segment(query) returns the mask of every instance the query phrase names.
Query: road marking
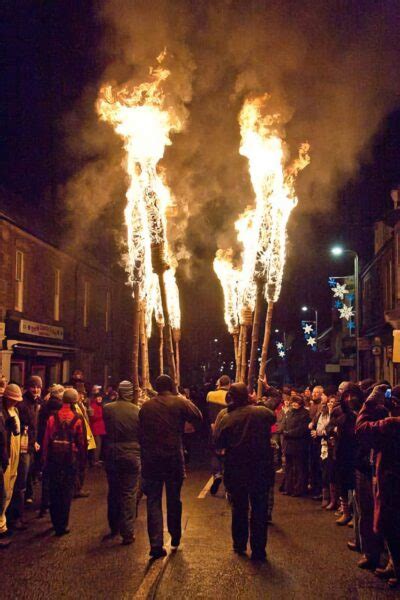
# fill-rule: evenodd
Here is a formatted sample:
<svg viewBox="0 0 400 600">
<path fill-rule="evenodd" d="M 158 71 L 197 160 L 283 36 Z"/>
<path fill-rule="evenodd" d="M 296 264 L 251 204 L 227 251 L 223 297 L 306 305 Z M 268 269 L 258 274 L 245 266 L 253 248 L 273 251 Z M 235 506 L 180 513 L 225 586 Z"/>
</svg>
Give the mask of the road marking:
<svg viewBox="0 0 400 600">
<path fill-rule="evenodd" d="M 214 478 L 212 475 L 204 487 L 199 494 L 197 498 L 200 499 L 204 499 L 207 495 L 213 483 L 214 479 Z"/>
<path fill-rule="evenodd" d="M 145 575 L 140 586 L 133 596 L 134 600 L 145 600 L 153 597 L 153 594 L 161 577 L 171 555 L 171 543 L 169 542 L 164 546 L 168 554 L 163 559 L 159 559 L 149 562 Z"/>
</svg>

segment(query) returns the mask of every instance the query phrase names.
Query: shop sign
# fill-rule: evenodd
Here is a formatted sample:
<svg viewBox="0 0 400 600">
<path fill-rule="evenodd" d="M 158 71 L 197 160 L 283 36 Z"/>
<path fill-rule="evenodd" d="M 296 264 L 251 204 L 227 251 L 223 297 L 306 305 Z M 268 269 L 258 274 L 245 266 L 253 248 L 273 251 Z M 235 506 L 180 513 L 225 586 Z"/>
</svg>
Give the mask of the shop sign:
<svg viewBox="0 0 400 600">
<path fill-rule="evenodd" d="M 341 367 L 339 364 L 327 363 L 325 366 L 325 372 L 328 373 L 340 373 L 341 369 Z"/>
<path fill-rule="evenodd" d="M 21 319 L 19 326 L 19 332 L 25 334 L 40 337 L 62 340 L 64 339 L 64 332 L 63 328 L 46 324 L 39 323 Z"/>
</svg>

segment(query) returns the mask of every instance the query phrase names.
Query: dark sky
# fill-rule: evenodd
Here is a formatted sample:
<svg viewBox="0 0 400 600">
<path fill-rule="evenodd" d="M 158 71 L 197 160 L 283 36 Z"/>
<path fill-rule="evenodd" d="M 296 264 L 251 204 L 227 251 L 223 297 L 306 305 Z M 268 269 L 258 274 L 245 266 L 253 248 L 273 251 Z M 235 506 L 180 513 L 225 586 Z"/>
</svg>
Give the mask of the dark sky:
<svg viewBox="0 0 400 600">
<path fill-rule="evenodd" d="M 93 110 L 94 92 L 105 70 L 118 63 L 118 41 L 107 37 L 108 26 L 98 13 L 102 2 L 58 0 L 54 2 L 3 2 L 0 34 L 3 46 L 0 73 L 0 173 L 3 198 L 12 193 L 19 197 L 26 216 L 33 221 L 58 222 L 61 232 L 70 218 L 60 191 L 75 173 L 98 159 L 95 151 L 75 152 L 79 142 L 70 143 L 73 127 L 80 128 L 88 110 Z M 373 244 L 373 222 L 390 207 L 389 192 L 400 180 L 400 113 L 394 109 L 397 99 L 387 103 L 391 110 L 377 118 L 378 124 L 360 161 L 330 191 L 329 207 L 322 212 L 314 211 L 301 196 L 308 209 L 297 208 L 290 221 L 288 259 L 282 292 L 275 316 L 275 325 L 288 331 L 299 329 L 300 305 L 307 303 L 320 309 L 321 329 L 330 324 L 330 293 L 326 279 L 331 274 L 346 273 L 352 265 L 332 261 L 327 249 L 337 241 L 357 250 L 364 262 L 370 258 Z M 188 240 L 194 266 L 190 280 L 181 275 L 183 326 L 191 340 L 196 340 L 201 349 L 200 355 L 192 355 L 192 343 L 187 346 L 189 361 L 202 361 L 209 351 L 209 340 L 223 335 L 222 294 L 210 267 L 216 248 L 216 231 L 224 229 L 228 212 L 226 200 L 221 194 L 208 205 L 206 201 L 188 225 Z M 102 231 L 102 240 L 112 239 L 120 222 L 123 203 L 123 193 L 104 207 L 98 219 L 88 225 L 86 239 L 92 231 Z M 356 38 L 359 32 L 351 27 L 363 17 L 356 13 L 358 3 L 351 3 L 342 34 Z M 296 140 L 302 140 L 306 125 L 299 132 L 293 127 L 289 134 Z M 226 2 L 240 16 L 243 2 Z M 305 85 L 313 79 L 311 70 L 300 82 Z M 191 179 L 198 187 L 202 182 L 198 174 Z M 135 31 L 135 43 L 139 48 L 143 42 Z M 199 50 L 195 48 L 193 53 L 200 66 Z M 184 168 L 182 157 L 184 144 L 179 156 L 180 168 Z M 193 88 L 201 95 L 201 85 L 197 82 Z M 202 153 L 191 153 L 201 163 Z M 203 37 L 198 47 L 203 48 L 207 38 Z M 353 102 L 363 103 L 362 93 Z M 302 98 L 303 110 L 311 110 Z M 196 116 L 196 93 L 192 110 Z M 75 220 L 84 219 L 77 210 Z M 193 302 L 201 308 L 193 313 Z M 312 200 L 318 204 L 318 191 Z M 316 99 L 311 93 L 309 103 Z M 305 189 L 311 189 L 306 180 Z"/>
</svg>

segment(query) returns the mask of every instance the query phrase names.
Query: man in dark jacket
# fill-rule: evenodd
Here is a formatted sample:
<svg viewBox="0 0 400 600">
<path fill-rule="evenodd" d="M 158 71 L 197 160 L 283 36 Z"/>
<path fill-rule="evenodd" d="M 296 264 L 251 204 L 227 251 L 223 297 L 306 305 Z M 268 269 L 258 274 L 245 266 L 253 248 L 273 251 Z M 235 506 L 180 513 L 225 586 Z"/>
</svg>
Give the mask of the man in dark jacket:
<svg viewBox="0 0 400 600">
<path fill-rule="evenodd" d="M 374 489 L 374 533 L 383 536 L 390 554 L 393 571 L 389 580 L 389 586 L 394 587 L 400 583 L 400 434 L 400 403 L 387 398 L 391 416 L 380 419 L 385 401 L 385 393 L 388 389 L 386 385 L 377 385 L 366 401 L 358 416 L 356 424 L 356 434 L 362 443 L 368 443 L 375 453 L 375 465 L 376 485 Z"/>
<path fill-rule="evenodd" d="M 138 437 L 139 417 L 139 409 L 133 402 L 133 384 L 128 381 L 123 381 L 119 384 L 118 393 L 118 399 L 111 403 L 106 404 L 103 409 L 103 415 L 106 431 L 106 470 L 108 482 L 108 519 L 110 531 L 103 539 L 110 539 L 120 534 L 122 538 L 122 543 L 126 545 L 132 543 L 135 539 L 134 531 L 138 485 L 140 474 L 140 449 Z"/>
<path fill-rule="evenodd" d="M 304 401 L 302 397 L 298 395 L 292 395 L 290 409 L 286 414 L 280 424 L 281 432 L 283 435 L 283 451 L 286 459 L 285 476 L 285 488 L 283 493 L 294 496 L 302 496 L 307 493 L 308 473 L 308 452 L 310 437 L 310 432 L 309 428 L 310 418 L 309 413 L 304 406 Z"/>
<path fill-rule="evenodd" d="M 230 404 L 227 409 L 220 414 L 217 420 L 214 435 L 215 447 L 225 451 L 225 462 L 224 483 L 230 497 L 232 509 L 232 534 L 234 551 L 241 555 L 246 552 L 249 535 L 249 503 L 251 508 L 250 523 L 250 544 L 253 560 L 266 560 L 268 504 L 269 487 L 273 484 L 274 476 L 273 454 L 271 444 L 271 426 L 276 420 L 274 413 L 264 406 L 256 406 L 249 403 L 247 387 L 241 383 L 231 385 L 229 393 Z"/>
<path fill-rule="evenodd" d="M 183 438 L 185 422 L 189 422 L 196 427 L 200 426 L 202 419 L 202 415 L 196 406 L 188 399 L 176 394 L 175 386 L 171 378 L 166 375 L 162 375 L 157 378 L 155 385 L 158 395 L 144 403 L 139 414 L 139 436 L 141 447 L 142 473 L 142 488 L 147 497 L 147 508 L 148 530 L 151 548 L 150 555 L 155 559 L 166 555 L 163 543 L 162 491 L 165 483 L 167 500 L 167 519 L 172 548 L 176 549 L 180 545 L 182 504 L 180 498 L 181 489 L 185 473 L 185 467 L 182 436 Z"/>
</svg>

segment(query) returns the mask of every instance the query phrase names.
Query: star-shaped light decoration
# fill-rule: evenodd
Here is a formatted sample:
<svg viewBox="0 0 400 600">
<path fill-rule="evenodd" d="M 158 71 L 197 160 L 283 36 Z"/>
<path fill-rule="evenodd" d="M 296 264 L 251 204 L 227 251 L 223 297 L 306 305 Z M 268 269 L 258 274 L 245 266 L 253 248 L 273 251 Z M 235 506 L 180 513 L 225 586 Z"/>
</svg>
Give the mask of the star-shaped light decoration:
<svg viewBox="0 0 400 600">
<path fill-rule="evenodd" d="M 282 359 L 283 358 L 285 357 L 285 353 L 282 349 L 279 353 L 279 355 Z"/>
<path fill-rule="evenodd" d="M 337 283 L 335 278 L 331 277 L 330 277 L 328 281 L 328 284 L 331 288 L 335 287 Z"/>
<path fill-rule="evenodd" d="M 347 328 L 351 331 L 355 329 L 355 322 L 352 320 L 350 320 L 347 325 Z"/>
<path fill-rule="evenodd" d="M 313 326 L 310 324 L 306 324 L 303 328 L 305 335 L 309 335 L 309 334 L 313 333 Z"/>
<path fill-rule="evenodd" d="M 336 300 L 335 302 L 335 306 L 337 309 L 341 309 L 343 304 L 340 300 Z"/>
<path fill-rule="evenodd" d="M 350 303 L 355 299 L 355 295 L 354 293 L 350 293 L 348 296 L 348 298 L 350 302 Z"/>
<path fill-rule="evenodd" d="M 339 308 L 340 317 L 345 319 L 347 320 L 351 319 L 354 315 L 353 307 L 350 305 L 348 306 L 344 304 L 342 308 L 340 310 Z"/>
<path fill-rule="evenodd" d="M 315 337 L 309 337 L 307 340 L 307 344 L 313 348 L 316 343 L 316 341 Z"/>
<path fill-rule="evenodd" d="M 282 342 L 277 342 L 276 345 L 278 350 L 284 349 L 283 348 L 284 346 Z"/>
<path fill-rule="evenodd" d="M 344 295 L 349 293 L 346 287 L 346 284 L 340 285 L 338 282 L 335 287 L 331 289 L 333 290 L 334 296 L 343 300 L 344 299 Z"/>
</svg>

